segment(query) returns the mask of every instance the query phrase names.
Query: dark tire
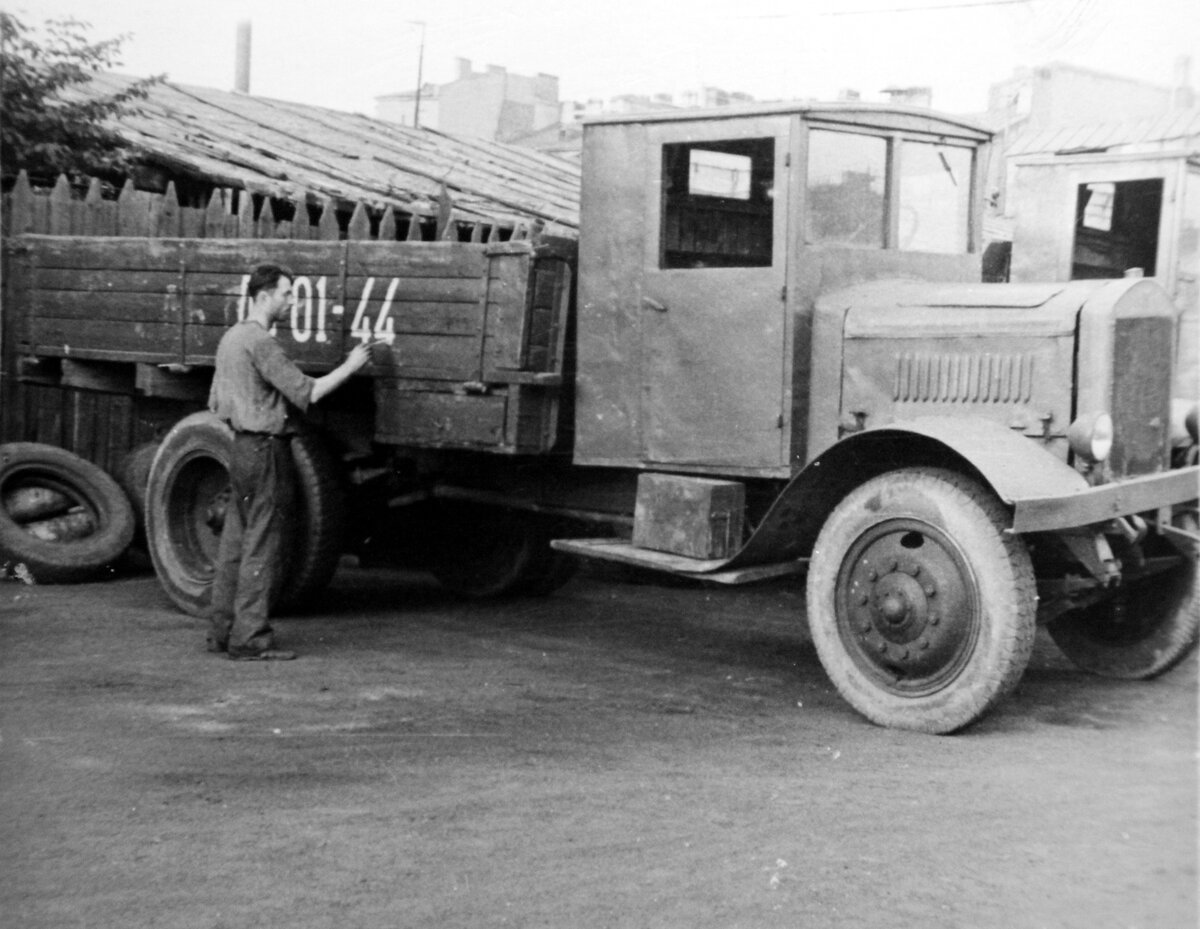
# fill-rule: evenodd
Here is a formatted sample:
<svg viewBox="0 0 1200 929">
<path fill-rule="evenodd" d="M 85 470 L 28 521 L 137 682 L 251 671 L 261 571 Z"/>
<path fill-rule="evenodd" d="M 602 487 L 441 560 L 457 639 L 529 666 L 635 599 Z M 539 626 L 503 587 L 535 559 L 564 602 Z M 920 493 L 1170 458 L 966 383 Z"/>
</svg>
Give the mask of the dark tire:
<svg viewBox="0 0 1200 929">
<path fill-rule="evenodd" d="M 1068 659 L 1080 669 L 1103 676 L 1122 679 L 1149 679 L 1168 671 L 1194 650 L 1200 637 L 1200 598 L 1197 591 L 1197 561 L 1195 552 L 1180 554 L 1162 547 L 1156 552 L 1179 558 L 1178 562 L 1167 570 L 1131 580 L 1103 600 L 1063 614 L 1047 625 L 1049 634 Z"/>
<path fill-rule="evenodd" d="M 124 492 L 114 479 L 96 465 L 62 448 L 38 443 L 12 443 L 0 446 L 0 502 L 27 488 L 43 488 L 66 500 L 71 514 L 85 529 L 86 534 L 58 539 L 40 538 L 30 533 L 31 522 L 17 522 L 5 506 L 0 504 L 0 555 L 5 560 L 25 564 L 35 583 L 69 583 L 89 580 L 118 561 L 132 540 L 135 526 L 134 512 Z"/>
<path fill-rule="evenodd" d="M 566 583 L 575 571 L 574 559 L 550 548 L 553 523 L 534 514 L 491 507 L 453 503 L 438 509 L 440 549 L 430 569 L 442 586 L 460 596 L 471 599 L 483 599 L 522 595 L 546 595 Z"/>
<path fill-rule="evenodd" d="M 125 492 L 134 510 L 138 529 L 144 534 L 145 522 L 145 498 L 152 464 L 159 446 L 158 441 L 150 441 L 137 446 L 123 457 L 116 476 L 120 485 Z"/>
<path fill-rule="evenodd" d="M 279 611 L 303 610 L 330 583 L 345 547 L 347 499 L 338 464 L 324 439 L 315 433 L 301 433 L 293 438 L 291 443 L 297 489 L 295 512 L 289 517 L 294 537 L 303 542 L 290 548 L 285 574 L 287 581 L 279 600 Z"/>
<path fill-rule="evenodd" d="M 228 471 L 232 453 L 233 431 L 209 412 L 192 414 L 177 423 L 163 440 L 153 461 L 146 496 L 147 540 L 155 570 L 168 597 L 184 612 L 202 616 L 207 609 L 229 486 Z M 293 440 L 293 457 L 296 468 L 296 506 L 285 535 L 288 556 L 272 599 L 272 613 L 277 613 L 291 605 L 306 602 L 328 582 L 335 568 L 343 533 L 344 506 L 331 457 L 321 450 L 316 436 Z"/>
<path fill-rule="evenodd" d="M 1037 598 L 1033 569 L 1024 541 L 1004 534 L 1005 508 L 981 485 L 951 471 L 920 468 L 886 473 L 860 486 L 839 503 L 820 532 L 809 568 L 807 602 L 810 630 L 822 665 L 842 696 L 863 715 L 881 726 L 934 733 L 954 732 L 981 717 L 1018 682 L 1027 665 L 1034 640 Z"/>
<path fill-rule="evenodd" d="M 531 596 L 546 596 L 561 588 L 573 578 L 578 571 L 580 563 L 577 557 L 550 548 L 550 541 L 554 538 L 577 535 L 572 526 L 558 520 L 532 518 L 536 519 L 537 546 L 535 550 L 536 558 L 523 583 L 519 588 L 519 592 Z"/>
</svg>

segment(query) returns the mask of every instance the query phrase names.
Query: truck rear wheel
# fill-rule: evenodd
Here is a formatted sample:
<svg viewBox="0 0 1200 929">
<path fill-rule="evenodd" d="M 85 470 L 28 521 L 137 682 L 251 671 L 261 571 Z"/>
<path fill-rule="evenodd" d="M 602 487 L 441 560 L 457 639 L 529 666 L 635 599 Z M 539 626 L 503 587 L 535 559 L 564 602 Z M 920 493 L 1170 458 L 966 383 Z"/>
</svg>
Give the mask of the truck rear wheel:
<svg viewBox="0 0 1200 929">
<path fill-rule="evenodd" d="M 442 586 L 463 597 L 479 599 L 518 595 L 546 595 L 565 584 L 573 575 L 576 563 L 573 558 L 550 548 L 549 543 L 554 534 L 551 521 L 530 513 L 476 505 L 453 503 L 439 510 L 439 551 L 430 569 Z"/>
<path fill-rule="evenodd" d="M 1003 535 L 1006 513 L 994 496 L 974 481 L 948 470 L 917 468 L 883 474 L 858 487 L 839 503 L 820 532 L 809 567 L 807 602 L 810 630 L 823 667 L 843 697 L 867 718 L 882 726 L 935 733 L 952 733 L 982 716 L 1019 681 L 1029 660 L 1035 634 L 1036 586 L 1029 554 L 1022 539 Z"/>
<path fill-rule="evenodd" d="M 1047 625 L 1051 637 L 1070 661 L 1083 670 L 1103 676 L 1125 679 L 1149 679 L 1165 672 L 1176 665 L 1194 649 L 1200 636 L 1200 598 L 1198 594 L 1196 552 L 1179 556 L 1178 563 L 1164 571 L 1133 580 L 1115 590 L 1112 595 L 1099 602 L 1063 614 Z M 1189 516 L 1194 531 L 1194 516 Z"/>
<path fill-rule="evenodd" d="M 232 451 L 232 430 L 210 413 L 202 412 L 183 418 L 164 438 L 151 468 L 146 495 L 146 536 L 155 570 L 168 597 L 182 611 L 200 616 L 207 609 L 217 550 L 229 494 L 228 469 Z M 296 478 L 295 512 L 289 515 L 293 530 L 288 532 L 288 557 L 271 601 L 275 613 L 303 603 L 327 584 L 336 567 L 343 539 L 344 495 L 331 456 L 316 436 L 297 436 L 292 444 Z"/>
</svg>

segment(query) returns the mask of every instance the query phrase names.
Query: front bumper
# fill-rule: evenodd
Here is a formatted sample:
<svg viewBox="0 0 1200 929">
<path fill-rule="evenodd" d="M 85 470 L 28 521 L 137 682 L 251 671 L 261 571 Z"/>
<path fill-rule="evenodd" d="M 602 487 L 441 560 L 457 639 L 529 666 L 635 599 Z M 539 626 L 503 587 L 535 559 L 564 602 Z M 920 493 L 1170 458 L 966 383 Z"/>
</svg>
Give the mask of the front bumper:
<svg viewBox="0 0 1200 929">
<path fill-rule="evenodd" d="M 1019 534 L 1032 532 L 1059 531 L 1104 522 L 1118 517 L 1147 512 L 1195 500 L 1200 496 L 1200 466 L 1192 466 L 1155 474 L 1127 479 L 1062 495 L 1018 498 L 1010 501 L 1014 508 L 1011 532 Z"/>
</svg>

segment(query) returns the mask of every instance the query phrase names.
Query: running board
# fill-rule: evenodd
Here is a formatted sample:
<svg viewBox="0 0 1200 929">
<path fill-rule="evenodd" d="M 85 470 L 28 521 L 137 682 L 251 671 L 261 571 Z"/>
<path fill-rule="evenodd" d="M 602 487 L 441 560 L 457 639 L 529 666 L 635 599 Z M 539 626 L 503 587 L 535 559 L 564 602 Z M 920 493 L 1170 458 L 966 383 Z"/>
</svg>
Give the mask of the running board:
<svg viewBox="0 0 1200 929">
<path fill-rule="evenodd" d="M 550 544 L 556 550 L 581 557 L 616 562 L 702 580 L 732 585 L 749 583 L 766 579 L 801 573 L 806 570 L 809 558 L 802 558 L 780 563 L 752 565 L 733 569 L 722 569 L 731 559 L 704 560 L 636 547 L 625 539 L 555 539 Z"/>
</svg>

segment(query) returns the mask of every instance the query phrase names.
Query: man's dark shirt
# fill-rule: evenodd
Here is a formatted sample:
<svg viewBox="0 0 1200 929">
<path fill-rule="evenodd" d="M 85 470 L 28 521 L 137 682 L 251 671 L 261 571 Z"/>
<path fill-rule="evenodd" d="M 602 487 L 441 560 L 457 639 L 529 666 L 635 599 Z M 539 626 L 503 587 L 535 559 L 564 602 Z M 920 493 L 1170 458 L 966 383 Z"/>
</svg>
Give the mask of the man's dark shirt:
<svg viewBox="0 0 1200 929">
<path fill-rule="evenodd" d="M 215 372 L 208 403 L 209 409 L 237 431 L 282 435 L 292 431 L 288 423 L 288 402 L 304 412 L 310 403 L 313 379 L 300 370 L 271 335 L 257 322 L 247 320 L 234 325 L 222 338 L 216 354 Z"/>
</svg>

